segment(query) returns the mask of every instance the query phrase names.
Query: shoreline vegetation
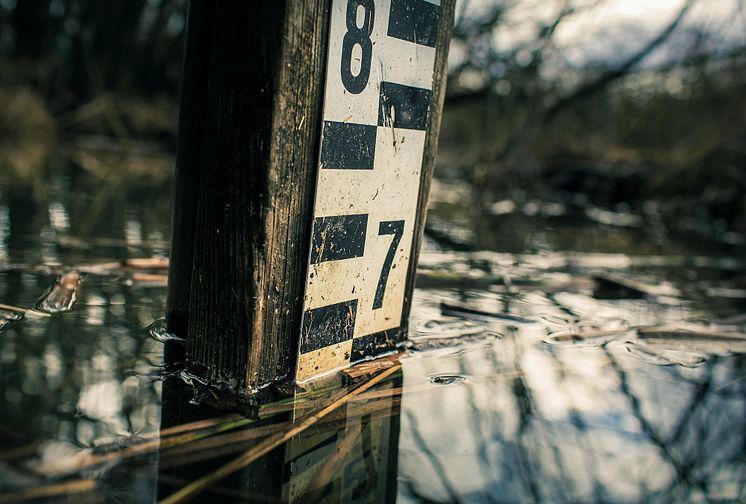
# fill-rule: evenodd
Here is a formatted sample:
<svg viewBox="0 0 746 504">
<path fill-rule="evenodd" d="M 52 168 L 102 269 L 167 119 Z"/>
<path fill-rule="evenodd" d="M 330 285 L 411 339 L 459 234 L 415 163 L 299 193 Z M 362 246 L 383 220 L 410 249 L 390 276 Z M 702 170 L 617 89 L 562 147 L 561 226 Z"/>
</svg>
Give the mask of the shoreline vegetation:
<svg viewBox="0 0 746 504">
<path fill-rule="evenodd" d="M 540 115 L 529 117 L 533 97 L 516 98 L 500 96 L 495 90 L 480 99 L 462 100 L 445 109 L 440 165 L 449 178 L 467 180 L 485 202 L 504 200 L 518 193 L 585 195 L 588 203 L 612 210 L 620 208 L 641 212 L 655 207 L 665 216 L 673 218 L 696 217 L 718 222 L 718 226 L 740 234 L 746 231 L 746 87 L 741 77 L 746 69 L 746 56 L 742 54 L 722 60 L 666 70 L 650 70 L 629 74 L 598 94 L 559 113 L 548 120 Z"/>
</svg>

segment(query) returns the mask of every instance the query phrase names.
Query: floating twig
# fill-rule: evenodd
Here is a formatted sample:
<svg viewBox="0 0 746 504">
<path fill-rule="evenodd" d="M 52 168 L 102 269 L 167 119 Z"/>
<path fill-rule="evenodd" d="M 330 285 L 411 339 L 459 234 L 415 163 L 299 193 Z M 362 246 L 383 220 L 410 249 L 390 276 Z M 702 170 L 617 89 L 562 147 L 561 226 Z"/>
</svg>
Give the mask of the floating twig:
<svg viewBox="0 0 746 504">
<path fill-rule="evenodd" d="M 51 316 L 47 313 L 37 311 L 32 309 L 28 309 L 11 305 L 4 304 L 0 304 L 0 309 L 20 314 L 29 318 L 40 317 L 48 317 Z"/>
<path fill-rule="evenodd" d="M 646 297 L 650 297 L 663 304 L 672 304 L 679 295 L 679 291 L 667 284 L 652 285 L 617 274 L 605 272 L 594 275 L 593 279 L 596 284 L 594 296 L 603 299 L 638 299 Z"/>
<path fill-rule="evenodd" d="M 145 287 L 166 287 L 168 283 L 168 275 L 164 274 L 144 273 L 133 273 L 130 278 L 129 282 L 134 286 Z"/>
<path fill-rule="evenodd" d="M 341 372 L 353 380 L 365 376 L 370 376 L 380 371 L 391 367 L 399 363 L 401 357 L 405 355 L 404 353 L 396 353 L 396 354 L 358 363 L 348 368 L 342 370 Z"/>
<path fill-rule="evenodd" d="M 738 332 L 722 331 L 696 330 L 688 328 L 646 327 L 637 329 L 638 338 L 648 344 L 680 351 L 702 352 L 707 354 L 730 353 L 739 353 L 746 352 L 746 334 Z"/>
<path fill-rule="evenodd" d="M 522 317 L 503 312 L 491 312 L 475 309 L 469 307 L 453 305 L 445 303 L 440 303 L 441 312 L 443 315 L 460 317 L 463 318 L 477 318 L 478 320 L 491 319 L 498 319 L 521 323 L 534 323 L 535 321 Z"/>
</svg>

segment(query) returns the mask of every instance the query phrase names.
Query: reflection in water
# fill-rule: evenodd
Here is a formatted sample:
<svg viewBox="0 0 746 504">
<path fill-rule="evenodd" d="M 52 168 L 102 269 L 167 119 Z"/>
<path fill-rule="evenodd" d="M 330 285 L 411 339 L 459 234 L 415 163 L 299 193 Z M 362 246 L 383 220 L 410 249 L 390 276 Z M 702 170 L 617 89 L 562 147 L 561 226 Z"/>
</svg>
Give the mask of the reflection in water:
<svg viewBox="0 0 746 504">
<path fill-rule="evenodd" d="M 224 413 L 206 407 L 193 404 L 191 392 L 185 389 L 181 380 L 177 378 L 169 378 L 164 383 L 160 437 L 165 446 L 161 450 L 158 471 L 158 499 L 162 500 L 194 481 L 220 468 L 242 451 L 250 450 L 261 441 L 261 434 L 266 435 L 267 422 L 254 423 L 237 416 L 225 417 Z M 231 502 L 276 502 L 281 499 L 277 493 L 283 474 L 281 457 L 276 449 L 260 461 L 241 472 L 232 475 L 212 487 L 202 498 Z M 221 433 L 204 440 L 202 433 L 213 425 L 236 424 L 238 429 L 227 428 L 228 433 Z M 173 437 L 184 436 L 184 432 L 194 434 L 192 443 L 168 443 Z"/>
<path fill-rule="evenodd" d="M 255 462 L 217 480 L 199 499 L 244 502 L 391 502 L 395 497 L 401 502 L 610 502 L 687 501 L 743 498 L 746 472 L 742 455 L 746 439 L 746 358 L 720 346 L 692 349 L 657 326 L 701 320 L 707 313 L 692 304 L 674 306 L 643 300 L 595 299 L 592 291 L 550 293 L 530 288 L 512 292 L 456 289 L 417 290 L 413 318 L 412 352 L 402 359 L 402 371 L 335 410 Z M 88 275 L 84 298 L 68 313 L 17 321 L 0 332 L 2 403 L 0 450 L 0 494 L 24 501 L 42 488 L 56 495 L 73 492 L 123 502 L 153 501 L 170 495 L 297 426 L 346 392 L 339 381 L 318 383 L 304 393 L 262 406 L 254 419 L 193 405 L 193 393 L 184 389 L 182 381 L 161 371 L 163 345 L 181 343 L 145 325 L 162 307 L 164 289 L 135 290 L 106 276 Z M 3 273 L 7 285 L 27 285 L 20 297 L 30 298 L 50 280 L 46 275 Z M 532 323 L 500 318 L 473 320 L 444 314 L 458 301 L 482 313 L 511 313 Z M 717 323 L 732 334 L 745 331 L 740 317 L 724 317 Z M 698 352 L 697 367 L 670 365 L 672 356 Z M 432 253 L 423 257 L 423 266 L 434 265 L 442 256 Z"/>
<path fill-rule="evenodd" d="M 0 503 L 72 498 L 86 502 L 153 502 L 179 491 L 274 440 L 293 434 L 259 459 L 215 480 L 195 501 L 342 502 L 668 502 L 746 499 L 746 359 L 744 355 L 746 270 L 742 257 L 699 256 L 678 248 L 670 254 L 632 255 L 625 244 L 635 242 L 634 230 L 614 230 L 615 239 L 604 243 L 614 253 L 556 251 L 590 247 L 572 223 L 552 229 L 539 217 L 521 222 L 542 236 L 543 248 L 516 253 L 437 250 L 444 234 L 429 242 L 422 259 L 410 326 L 412 337 L 399 371 L 308 425 L 309 417 L 349 392 L 338 375 L 287 398 L 248 408 L 254 416 L 228 414 L 193 404 L 194 394 L 185 390 L 172 363 L 183 360 L 182 342 L 152 322 L 163 316 L 166 295 L 162 237 L 168 235 L 167 181 L 149 186 L 136 178 L 122 185 L 105 212 L 91 215 L 89 193 L 101 181 L 61 165 L 47 196 L 37 196 L 22 184 L 0 194 L 0 316 Z M 68 312 L 47 313 L 30 310 L 49 286 L 68 270 L 85 277 Z"/>
<path fill-rule="evenodd" d="M 740 347 L 712 347 L 712 352 L 698 353 L 697 368 L 651 365 L 672 363 L 671 358 L 694 353 L 680 337 L 673 348 L 645 342 L 649 359 L 629 352 L 628 329 L 617 317 L 623 316 L 633 324 L 676 323 L 698 314 L 695 309 L 635 302 L 597 300 L 584 294 L 558 295 L 530 291 L 511 298 L 515 314 L 531 318 L 540 315 L 568 328 L 578 321 L 597 327 L 589 337 L 593 344 L 575 345 L 573 335 L 580 341 L 589 331 L 554 333 L 552 346 L 544 344 L 551 326 L 524 325 L 513 327 L 500 320 L 491 327 L 503 337 L 483 339 L 481 343 L 443 348 L 441 343 L 404 361 L 404 389 L 414 391 L 435 374 L 470 375 L 460 387 L 440 387 L 427 393 L 404 392 L 399 474 L 399 496 L 401 501 L 472 502 L 689 502 L 703 500 L 744 498 L 746 479 L 743 452 L 746 441 L 746 359 L 736 353 Z M 453 291 L 418 291 L 416 315 L 428 317 L 428 330 L 412 336 L 418 348 L 425 348 L 438 321 L 451 328 L 454 318 L 437 315 L 432 308 L 454 297 Z M 504 294 L 465 293 L 472 305 L 486 310 L 504 303 Z"/>
</svg>

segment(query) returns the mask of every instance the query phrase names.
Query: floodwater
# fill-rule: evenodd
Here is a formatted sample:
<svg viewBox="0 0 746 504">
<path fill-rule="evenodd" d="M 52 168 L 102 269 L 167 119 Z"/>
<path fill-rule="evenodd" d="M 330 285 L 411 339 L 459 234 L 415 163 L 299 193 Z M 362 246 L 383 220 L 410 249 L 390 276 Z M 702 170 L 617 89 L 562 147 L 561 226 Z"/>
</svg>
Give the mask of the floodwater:
<svg viewBox="0 0 746 504">
<path fill-rule="evenodd" d="M 251 417 L 211 410 L 185 388 L 177 371 L 164 366 L 164 345 L 179 345 L 161 328 L 166 294 L 164 270 L 170 215 L 170 179 L 161 172 L 81 169 L 64 158 L 50 160 L 43 174 L 4 182 L 0 190 L 0 366 L 0 502 L 177 502 L 181 497 L 198 502 L 737 502 L 746 499 L 746 259 L 743 248 L 692 227 L 687 235 L 671 235 L 662 223 L 652 229 L 635 216 L 617 210 L 588 208 L 576 212 L 557 201 L 501 201 L 481 217 L 466 210 L 468 188 L 436 184 L 410 325 L 411 339 L 400 358 L 380 366 L 373 385 L 361 391 L 360 382 L 338 374 L 252 411 Z M 44 312 L 29 311 L 65 271 L 81 273 L 74 300 L 61 295 Z"/>
</svg>

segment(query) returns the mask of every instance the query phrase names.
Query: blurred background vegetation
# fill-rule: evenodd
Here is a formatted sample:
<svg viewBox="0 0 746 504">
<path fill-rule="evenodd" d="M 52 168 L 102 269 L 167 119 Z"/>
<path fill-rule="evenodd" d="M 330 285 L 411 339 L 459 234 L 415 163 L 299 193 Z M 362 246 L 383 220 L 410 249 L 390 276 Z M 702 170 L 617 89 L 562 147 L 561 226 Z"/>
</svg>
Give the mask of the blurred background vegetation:
<svg viewBox="0 0 746 504">
<path fill-rule="evenodd" d="M 602 224 L 638 226 L 673 223 L 668 227 L 703 232 L 732 247 L 746 243 L 746 14 L 742 0 L 458 0 L 456 26 L 449 59 L 449 78 L 436 184 L 433 199 L 443 210 L 479 223 L 475 216 L 539 215 L 547 217 L 582 215 Z M 46 192 L 49 167 L 61 159 L 102 181 L 103 195 L 96 194 L 80 211 L 101 210 L 126 177 L 151 177 L 168 184 L 172 173 L 178 111 L 179 74 L 185 34 L 186 0 L 0 0 L 0 187 L 10 188 L 16 180 L 34 181 L 33 195 Z M 442 235 L 436 225 L 428 228 L 433 237 Z M 475 247 L 492 245 L 478 238 Z M 452 246 L 460 238 L 446 235 Z"/>
<path fill-rule="evenodd" d="M 538 194 L 540 199 L 605 207 L 662 219 L 706 219 L 725 233 L 724 239 L 741 243 L 746 226 L 746 79 L 746 23 L 742 0 L 662 0 L 651 2 L 632 0 L 569 0 L 559 1 L 460 1 L 461 13 L 451 50 L 451 75 L 445 122 L 442 165 L 450 166 L 479 190 L 481 203 L 504 202 L 492 207 L 493 213 L 511 210 L 511 204 Z"/>
</svg>

